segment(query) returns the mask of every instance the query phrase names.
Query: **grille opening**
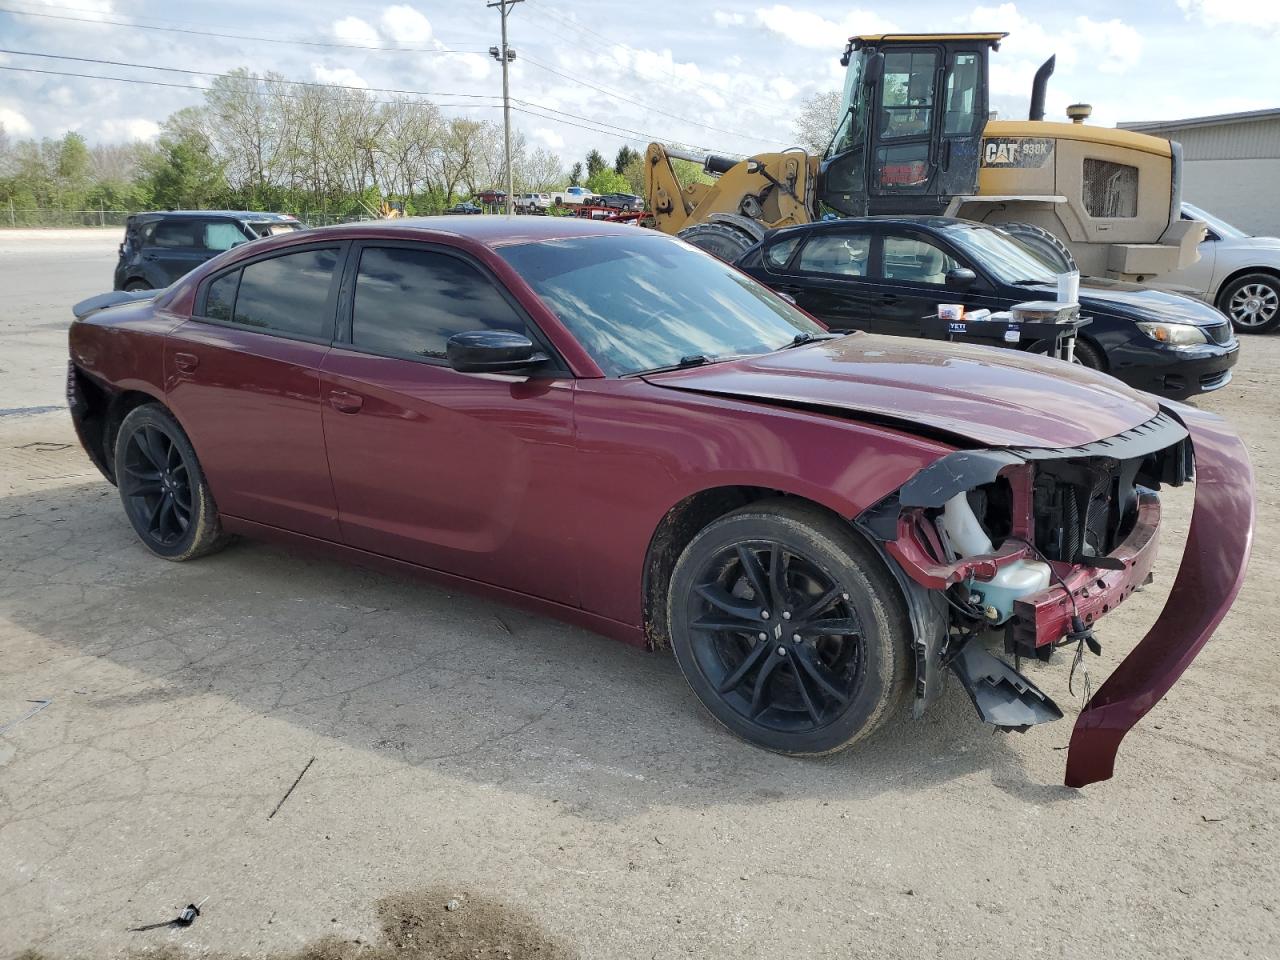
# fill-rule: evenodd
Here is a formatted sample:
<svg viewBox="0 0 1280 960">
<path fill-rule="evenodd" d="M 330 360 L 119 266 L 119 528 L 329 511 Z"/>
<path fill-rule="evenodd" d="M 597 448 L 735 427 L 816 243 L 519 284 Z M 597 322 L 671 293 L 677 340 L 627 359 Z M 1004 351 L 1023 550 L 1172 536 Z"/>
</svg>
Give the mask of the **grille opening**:
<svg viewBox="0 0 1280 960">
<path fill-rule="evenodd" d="M 1133 218 L 1137 217 L 1138 182 L 1139 172 L 1137 167 L 1098 159 L 1084 159 L 1083 164 L 1083 198 L 1086 209 L 1090 216 L 1097 218 Z"/>
</svg>

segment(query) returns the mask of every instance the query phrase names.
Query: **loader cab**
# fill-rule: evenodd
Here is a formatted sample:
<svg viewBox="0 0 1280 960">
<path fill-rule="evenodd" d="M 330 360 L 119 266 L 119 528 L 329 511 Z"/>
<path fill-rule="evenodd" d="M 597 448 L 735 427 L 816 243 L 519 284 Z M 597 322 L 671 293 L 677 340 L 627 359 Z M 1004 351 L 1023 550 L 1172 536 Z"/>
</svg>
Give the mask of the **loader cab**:
<svg viewBox="0 0 1280 960">
<path fill-rule="evenodd" d="M 1006 33 L 874 36 L 851 38 L 841 61 L 847 68 L 841 120 L 821 166 L 819 201 L 842 215 L 909 214 L 942 214 L 953 196 L 977 193 L 981 141 L 988 114 L 987 79 L 988 56 Z"/>
</svg>

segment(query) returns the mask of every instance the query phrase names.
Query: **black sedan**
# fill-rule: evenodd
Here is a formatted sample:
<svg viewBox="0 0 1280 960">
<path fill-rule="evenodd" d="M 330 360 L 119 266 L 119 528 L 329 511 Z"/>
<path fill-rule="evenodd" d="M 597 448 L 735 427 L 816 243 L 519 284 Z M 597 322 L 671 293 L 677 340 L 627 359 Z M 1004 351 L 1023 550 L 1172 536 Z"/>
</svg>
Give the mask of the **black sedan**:
<svg viewBox="0 0 1280 960">
<path fill-rule="evenodd" d="M 738 259 L 736 266 L 790 299 L 837 331 L 856 330 L 921 337 L 921 318 L 935 313 L 938 303 L 960 303 L 968 309 L 1006 310 L 1016 303 L 1056 299 L 1056 274 L 1001 230 L 974 222 L 939 217 L 873 217 L 825 221 L 774 231 Z M 1176 399 L 1220 389 L 1229 382 L 1239 347 L 1226 318 L 1213 307 L 1187 297 L 1118 281 L 1084 277 L 1078 294 L 1082 314 L 1093 318 L 1077 338 L 1076 356 L 1079 363 L 1108 372 L 1131 386 Z"/>
</svg>

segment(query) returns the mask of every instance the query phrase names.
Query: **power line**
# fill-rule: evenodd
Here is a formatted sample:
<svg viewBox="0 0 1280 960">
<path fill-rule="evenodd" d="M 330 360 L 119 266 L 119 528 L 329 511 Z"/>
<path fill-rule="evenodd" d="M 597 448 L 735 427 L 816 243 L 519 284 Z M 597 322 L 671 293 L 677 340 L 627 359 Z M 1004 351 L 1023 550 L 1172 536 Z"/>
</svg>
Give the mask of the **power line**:
<svg viewBox="0 0 1280 960">
<path fill-rule="evenodd" d="M 305 81 L 249 75 L 242 78 L 257 83 L 348 91 L 363 94 L 379 93 L 424 98 L 437 96 L 495 100 L 500 98 L 493 95 L 436 92 L 398 88 L 363 87 L 325 82 Z M 99 58 L 91 58 L 0 48 L 0 54 L 5 54 L 140 69 L 202 77 L 221 78 L 230 74 L 136 63 Z M 634 135 L 638 142 L 665 139 L 656 135 L 561 110 L 534 101 L 512 98 L 513 103 L 604 128 L 598 132 L 616 131 Z M 183 84 L 164 84 L 122 77 L 102 77 L 31 69 L 27 72 L 144 83 L 207 91 L 212 88 Z M 690 143 L 694 147 L 714 153 L 714 148 Z M 558 117 L 541 116 L 541 119 L 554 120 Z M 495 107 L 499 105 L 486 103 L 478 106 Z M 378 100 L 374 102 L 395 103 L 390 100 Z M 11 67 L 6 69 L 19 70 L 24 68 Z M 436 104 L 448 106 L 465 106 L 450 104 Z M 360 98 L 351 98 L 348 103 Z"/>
<path fill-rule="evenodd" d="M 20 67 L 0 64 L 0 70 L 24 73 L 110 81 L 179 89 L 193 90 L 205 93 L 210 92 L 210 87 L 136 78 L 95 75 L 76 72 L 51 70 L 28 67 Z M 432 101 L 427 101 L 439 107 L 459 108 L 464 107 L 499 107 L 500 104 L 439 103 Z M 291 99 L 302 99 L 302 97 L 285 93 L 271 93 L 267 91 L 253 90 L 252 94 L 262 97 L 273 96 Z M 395 104 L 399 101 L 385 99 L 369 98 L 375 103 Z M 367 98 L 349 98 L 337 102 L 371 102 Z M 337 89 L 362 90 L 366 88 L 346 87 L 338 87 L 334 85 Z M 280 83 L 291 83 L 291 81 L 276 81 Z M 254 77 L 246 79 L 262 80 Z"/>
<path fill-rule="evenodd" d="M 548 121 L 561 123 L 600 134 L 639 143 L 645 143 L 663 139 L 654 135 L 568 113 L 530 101 L 512 98 L 513 110 L 529 116 Z M 5 65 L 0 65 L 0 70 L 23 73 L 109 81 L 175 89 L 193 90 L 208 94 L 212 88 L 205 86 L 126 77 L 97 75 L 84 73 Z M 340 85 L 247 77 L 256 82 L 329 88 L 362 93 L 385 92 L 383 88 L 365 88 Z M 426 100 L 437 107 L 456 108 L 499 108 L 501 103 L 445 103 Z M 289 99 L 304 99 L 300 95 L 283 92 L 275 93 L 255 89 L 248 92 L 259 97 L 273 96 Z M 337 102 L 370 102 L 386 104 L 402 102 L 385 98 L 342 98 Z M 150 68 L 146 66 L 111 62 L 120 65 L 185 73 L 177 68 Z M 714 152 L 714 148 L 690 143 L 693 148 Z M 401 93 L 417 95 L 417 91 L 394 91 Z M 549 116 L 534 110 L 539 110 L 558 115 Z M 197 75 L 208 75 L 193 71 Z M 84 58 L 66 58 L 75 60 Z"/>
<path fill-rule="evenodd" d="M 175 33 L 207 37 L 280 44 L 390 52 L 437 54 L 457 54 L 461 53 L 479 55 L 477 50 L 469 50 L 419 47 L 390 47 L 331 41 L 308 40 L 299 38 L 274 38 L 217 32 L 176 26 L 165 27 L 137 22 L 127 22 L 44 13 L 0 7 L 0 13 L 65 21 Z"/>
<path fill-rule="evenodd" d="M 562 72 L 526 55 L 522 58 L 528 63 L 551 74 L 600 92 L 615 99 L 638 106 L 650 111 L 694 126 L 744 139 L 764 139 L 772 143 L 782 144 L 785 142 L 768 138 L 757 138 L 749 135 L 718 127 L 672 113 L 642 102 L 635 100 L 611 90 Z"/>
<path fill-rule="evenodd" d="M 324 88 L 431 97 L 457 97 L 473 99 L 501 99 L 494 95 L 488 95 L 452 92 L 426 91 L 391 88 L 369 87 L 312 81 L 292 80 L 284 78 L 250 76 L 245 78 L 264 83 L 277 83 L 295 86 Z M 226 72 L 212 72 L 94 58 L 60 55 L 0 48 L 0 54 L 4 54 L 105 65 L 216 78 L 231 75 Z"/>
</svg>

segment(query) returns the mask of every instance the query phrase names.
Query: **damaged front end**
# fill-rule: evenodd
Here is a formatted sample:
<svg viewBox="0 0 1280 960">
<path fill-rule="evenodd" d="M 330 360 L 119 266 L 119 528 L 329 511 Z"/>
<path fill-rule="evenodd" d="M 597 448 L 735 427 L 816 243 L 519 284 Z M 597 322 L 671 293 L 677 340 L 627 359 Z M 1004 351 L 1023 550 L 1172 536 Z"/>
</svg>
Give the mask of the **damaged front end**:
<svg viewBox="0 0 1280 960">
<path fill-rule="evenodd" d="M 1156 558 L 1160 515 L 1159 488 L 1197 479 L 1195 507 L 1184 559 L 1167 606 L 1154 627 L 1084 707 L 1073 734 L 1066 781 L 1074 787 L 1110 777 L 1119 740 L 1177 680 L 1229 608 L 1243 579 L 1253 525 L 1253 476 L 1242 444 L 1217 417 L 1171 403 L 1145 423 L 1103 440 L 1068 449 L 1008 448 L 957 451 L 940 459 L 856 519 L 859 526 L 882 545 L 908 598 L 916 639 L 916 716 L 939 696 L 947 667 L 958 676 L 983 720 L 1010 731 L 1061 718 L 1062 710 L 1012 665 L 987 651 L 982 638 L 1002 630 L 1005 655 L 1047 660 L 1058 645 L 1100 651 L 1092 632 L 1095 623 L 1149 581 Z"/>
</svg>

